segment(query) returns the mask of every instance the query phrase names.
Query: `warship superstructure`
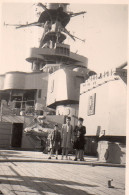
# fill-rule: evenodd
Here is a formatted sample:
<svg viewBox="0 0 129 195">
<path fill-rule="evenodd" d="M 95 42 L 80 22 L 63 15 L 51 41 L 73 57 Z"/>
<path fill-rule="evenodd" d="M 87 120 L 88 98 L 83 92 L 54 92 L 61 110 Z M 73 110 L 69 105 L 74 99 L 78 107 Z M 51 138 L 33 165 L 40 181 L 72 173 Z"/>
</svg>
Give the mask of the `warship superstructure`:
<svg viewBox="0 0 129 195">
<path fill-rule="evenodd" d="M 26 60 L 31 64 L 32 72 L 28 73 L 18 71 L 8 72 L 3 75 L 0 75 L 0 88 L 1 110 L 1 122 L 9 122 L 13 123 L 13 126 L 20 124 L 19 127 L 19 132 L 29 124 L 37 115 L 41 115 L 45 114 L 51 120 L 59 123 L 63 123 L 66 115 L 68 115 L 67 108 L 63 112 L 59 111 L 61 107 L 68 107 L 77 113 L 73 113 L 77 118 L 79 99 L 80 83 L 84 82 L 86 78 L 95 73 L 87 68 L 88 59 L 87 58 L 76 53 L 70 51 L 70 45 L 64 43 L 66 38 L 68 36 L 75 41 L 75 39 L 79 39 L 84 42 L 84 41 L 79 38 L 72 35 L 67 29 L 67 25 L 72 17 L 87 13 L 85 11 L 77 13 L 69 12 L 67 9 L 68 4 L 64 3 L 52 3 L 44 5 L 42 3 L 38 3 L 37 6 L 40 6 L 43 10 L 37 22 L 30 23 L 18 25 L 14 25 L 17 29 L 34 26 L 37 26 L 43 29 L 43 33 L 40 42 L 39 47 L 35 47 L 30 49 L 30 54 Z M 51 77 L 55 74 L 58 80 L 57 82 L 52 81 L 52 89 L 54 92 L 54 85 L 56 88 L 56 83 L 60 84 L 60 86 L 63 90 L 62 97 L 60 96 L 61 99 L 54 101 L 49 96 L 49 90 L 51 83 Z M 20 144 L 22 148 L 30 147 L 31 144 L 27 144 L 26 138 L 23 133 L 19 142 L 18 147 Z M 15 141 L 15 129 L 18 129 L 14 127 L 14 132 L 12 136 Z M 75 126 L 75 117 L 72 117 L 72 122 Z M 66 74 L 67 80 L 63 76 L 61 79 L 61 74 Z M 66 81 L 68 83 L 65 89 L 64 87 Z M 10 142 L 7 140 L 7 146 Z M 3 24 L 7 26 L 10 24 Z M 3 142 L 1 139 L 1 145 Z M 68 94 L 66 94 L 68 90 Z"/>
<path fill-rule="evenodd" d="M 77 38 L 70 33 L 66 28 L 67 24 L 69 23 L 71 18 L 86 13 L 85 11 L 77 13 L 69 12 L 67 10 L 67 5 L 69 4 L 63 3 L 48 3 L 46 6 L 39 2 L 37 5 L 44 9 L 43 10 L 37 22 L 29 23 L 21 25 L 15 25 L 16 29 L 34 26 L 37 26 L 43 29 L 43 33 L 41 38 L 40 43 L 38 48 L 35 47 L 30 49 L 30 55 L 25 59 L 32 64 L 31 65 L 32 72 L 28 73 L 15 71 L 16 72 L 8 72 L 0 77 L 1 81 L 1 99 L 4 99 L 11 104 L 11 109 L 15 108 L 14 112 L 19 113 L 21 110 L 26 112 L 26 109 L 29 109 L 29 105 L 38 111 L 43 111 L 43 108 L 46 107 L 47 91 L 48 75 L 54 72 L 59 69 L 65 69 L 72 70 L 79 67 L 83 70 L 84 76 L 88 77 L 88 73 L 89 75 L 95 72 L 88 70 L 87 66 L 88 60 L 86 57 L 79 55 L 70 51 L 70 45 L 63 43 L 68 35 L 74 40 Z M 14 102 L 13 107 L 12 106 L 12 101 Z M 9 25 L 8 23 L 4 25 Z"/>
</svg>

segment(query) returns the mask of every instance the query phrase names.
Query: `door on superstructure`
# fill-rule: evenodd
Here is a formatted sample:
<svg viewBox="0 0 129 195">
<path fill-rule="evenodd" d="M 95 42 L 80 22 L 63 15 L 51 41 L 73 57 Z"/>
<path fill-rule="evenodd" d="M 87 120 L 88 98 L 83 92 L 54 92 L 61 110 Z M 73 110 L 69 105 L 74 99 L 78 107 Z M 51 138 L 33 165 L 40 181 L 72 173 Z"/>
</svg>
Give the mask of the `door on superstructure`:
<svg viewBox="0 0 129 195">
<path fill-rule="evenodd" d="M 13 123 L 12 132 L 12 138 L 11 147 L 13 147 L 20 148 L 22 143 L 22 139 L 23 127 L 23 123 Z"/>
</svg>

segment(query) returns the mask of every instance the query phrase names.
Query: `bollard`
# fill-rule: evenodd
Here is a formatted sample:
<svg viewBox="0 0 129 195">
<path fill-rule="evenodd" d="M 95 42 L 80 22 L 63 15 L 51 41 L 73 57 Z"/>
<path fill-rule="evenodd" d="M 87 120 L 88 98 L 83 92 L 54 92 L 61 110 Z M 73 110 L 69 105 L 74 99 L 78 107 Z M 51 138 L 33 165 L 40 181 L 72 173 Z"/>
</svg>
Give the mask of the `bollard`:
<svg viewBox="0 0 129 195">
<path fill-rule="evenodd" d="M 113 180 L 114 179 L 110 179 L 109 181 L 108 179 L 108 188 L 112 188 L 113 186 L 112 187 L 111 183 Z"/>
</svg>

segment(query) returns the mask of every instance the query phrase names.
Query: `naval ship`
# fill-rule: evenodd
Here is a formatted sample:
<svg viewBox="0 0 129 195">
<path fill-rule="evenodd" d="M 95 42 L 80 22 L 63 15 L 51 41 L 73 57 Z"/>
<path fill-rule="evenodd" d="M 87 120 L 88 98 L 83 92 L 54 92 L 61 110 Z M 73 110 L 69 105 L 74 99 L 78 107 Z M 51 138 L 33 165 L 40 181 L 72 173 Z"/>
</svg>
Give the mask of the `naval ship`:
<svg viewBox="0 0 129 195">
<path fill-rule="evenodd" d="M 85 41 L 73 35 L 67 30 L 67 26 L 73 16 L 74 17 L 87 13 L 84 11 L 76 13 L 68 11 L 68 3 L 49 3 L 45 5 L 38 3 L 37 6 L 41 7 L 43 10 L 40 15 L 38 21 L 31 23 L 15 25 L 17 29 L 34 26 L 40 27 L 44 30 L 38 47 L 31 48 L 29 56 L 26 59 L 31 65 L 32 72 L 28 73 L 24 72 L 8 72 L 4 75 L 0 75 L 1 84 L 0 87 L 1 111 L 1 129 L 5 128 L 9 135 L 6 140 L 2 141 L 4 139 L 1 137 L 1 147 L 31 149 L 41 147 L 41 137 L 30 133 L 28 137 L 24 131 L 25 127 L 34 126 L 35 118 L 39 116 L 44 115 L 47 121 L 51 124 L 57 123 L 61 126 L 65 121 L 65 116 L 71 116 L 71 125 L 76 126 L 78 117 L 83 117 L 86 128 L 86 140 L 85 153 L 91 155 L 98 155 L 99 160 L 107 162 L 121 163 L 125 162 L 126 122 L 126 105 L 127 63 L 125 63 L 116 69 L 105 72 L 98 75 L 93 71 L 88 68 L 88 59 L 84 56 L 78 54 L 70 50 L 70 45 L 66 44 L 65 40 L 69 37 L 74 40 L 79 39 L 84 42 Z M 5 136 L 2 129 L 1 135 Z"/>
</svg>

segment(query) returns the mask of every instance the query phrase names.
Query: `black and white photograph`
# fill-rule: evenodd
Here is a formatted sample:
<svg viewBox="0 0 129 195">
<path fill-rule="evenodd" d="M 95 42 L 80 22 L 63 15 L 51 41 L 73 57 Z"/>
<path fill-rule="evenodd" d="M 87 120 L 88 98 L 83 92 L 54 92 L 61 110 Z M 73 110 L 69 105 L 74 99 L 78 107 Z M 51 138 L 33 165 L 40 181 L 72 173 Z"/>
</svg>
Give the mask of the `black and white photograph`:
<svg viewBox="0 0 129 195">
<path fill-rule="evenodd" d="M 0 5 L 0 120 L 0 195 L 125 195 L 129 194 L 128 183 L 127 163 L 129 163 L 127 144 L 127 130 L 129 126 L 127 122 L 128 114 L 127 104 L 128 46 L 128 0 L 101 1 L 95 0 L 65 1 L 23 0 L 1 0 Z"/>
</svg>

